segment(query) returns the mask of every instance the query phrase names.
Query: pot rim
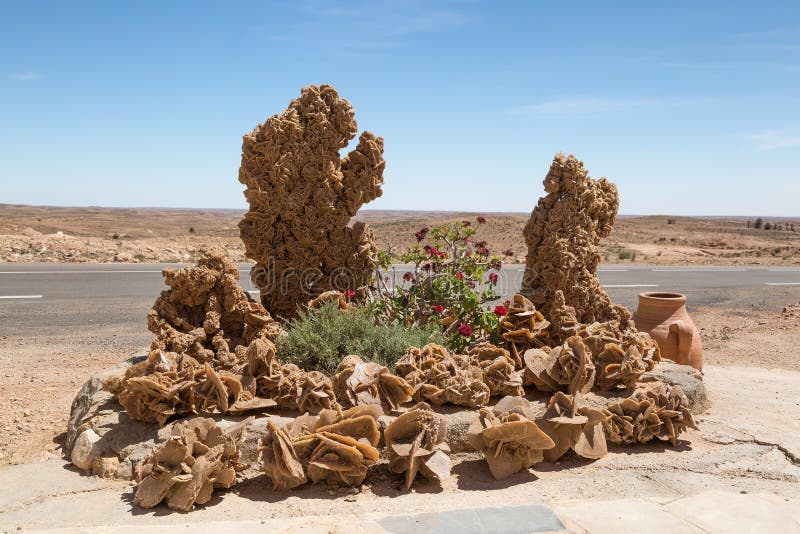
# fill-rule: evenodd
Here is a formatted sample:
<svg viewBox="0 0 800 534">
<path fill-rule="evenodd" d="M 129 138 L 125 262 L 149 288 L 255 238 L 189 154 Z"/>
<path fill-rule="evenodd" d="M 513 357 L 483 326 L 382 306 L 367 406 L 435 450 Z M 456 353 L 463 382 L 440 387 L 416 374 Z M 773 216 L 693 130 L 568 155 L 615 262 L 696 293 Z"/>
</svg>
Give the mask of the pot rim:
<svg viewBox="0 0 800 534">
<path fill-rule="evenodd" d="M 638 295 L 640 301 L 662 302 L 667 303 L 686 303 L 686 296 L 683 294 L 672 292 L 643 292 Z"/>
</svg>

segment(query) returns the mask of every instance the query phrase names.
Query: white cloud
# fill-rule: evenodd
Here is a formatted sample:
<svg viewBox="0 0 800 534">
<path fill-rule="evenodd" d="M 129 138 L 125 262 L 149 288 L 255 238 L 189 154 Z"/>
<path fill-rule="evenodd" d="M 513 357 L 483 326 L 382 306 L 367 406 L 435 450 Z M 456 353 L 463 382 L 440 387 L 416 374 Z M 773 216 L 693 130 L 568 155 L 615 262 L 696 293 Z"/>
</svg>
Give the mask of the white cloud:
<svg viewBox="0 0 800 534">
<path fill-rule="evenodd" d="M 15 73 L 10 76 L 11 79 L 17 81 L 27 81 L 36 80 L 42 78 L 42 76 L 40 73 L 32 72 L 24 72 L 22 73 Z"/>
<path fill-rule="evenodd" d="M 745 135 L 741 138 L 758 142 L 758 149 L 766 151 L 790 147 L 800 147 L 800 133 L 783 130 L 765 130 L 763 131 Z"/>
<path fill-rule="evenodd" d="M 516 114 L 525 115 L 569 115 L 617 113 L 627 111 L 641 109 L 659 109 L 683 106 L 691 102 L 673 99 L 651 98 L 615 98 L 584 96 L 582 97 L 565 97 L 555 98 L 532 104 L 519 107 L 515 110 Z"/>
</svg>

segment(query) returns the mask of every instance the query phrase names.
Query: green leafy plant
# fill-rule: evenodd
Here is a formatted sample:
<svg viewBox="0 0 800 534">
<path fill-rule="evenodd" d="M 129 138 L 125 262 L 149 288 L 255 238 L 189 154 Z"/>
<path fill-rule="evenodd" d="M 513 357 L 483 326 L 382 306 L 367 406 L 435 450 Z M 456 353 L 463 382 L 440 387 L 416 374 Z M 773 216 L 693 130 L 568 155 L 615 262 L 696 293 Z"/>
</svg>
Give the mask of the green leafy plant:
<svg viewBox="0 0 800 534">
<path fill-rule="evenodd" d="M 287 333 L 277 341 L 277 356 L 283 362 L 293 363 L 306 370 L 318 370 L 331 375 L 344 357 L 350 354 L 356 354 L 369 361 L 374 361 L 393 370 L 395 361 L 404 354 L 407 348 L 412 346 L 421 347 L 430 342 L 444 344 L 444 339 L 436 325 L 419 325 L 383 324 L 376 321 L 369 308 L 352 306 L 348 311 L 341 311 L 335 303 L 329 302 L 316 309 L 310 309 L 302 312 L 289 323 Z"/>
<path fill-rule="evenodd" d="M 415 233 L 418 244 L 409 251 L 398 256 L 385 251 L 378 255 L 382 266 L 376 275 L 374 291 L 371 296 L 371 308 L 385 323 L 412 326 L 436 324 L 447 338 L 447 345 L 454 350 L 462 350 L 471 344 L 486 340 L 497 342 L 497 329 L 499 318 L 507 312 L 504 306 L 490 306 L 500 297 L 494 292 L 503 261 L 497 256 L 492 256 L 485 241 L 475 241 L 476 228 L 485 222 L 485 218 L 477 217 L 475 221 L 468 220 L 421 229 Z M 411 266 L 390 286 L 385 275 L 394 259 Z"/>
</svg>

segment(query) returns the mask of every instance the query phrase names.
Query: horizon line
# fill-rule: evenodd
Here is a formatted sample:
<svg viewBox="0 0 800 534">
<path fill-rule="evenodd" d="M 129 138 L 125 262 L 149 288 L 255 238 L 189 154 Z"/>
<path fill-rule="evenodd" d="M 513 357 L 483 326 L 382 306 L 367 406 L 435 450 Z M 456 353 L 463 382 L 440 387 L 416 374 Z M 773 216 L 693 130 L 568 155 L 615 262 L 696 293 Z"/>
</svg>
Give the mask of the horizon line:
<svg viewBox="0 0 800 534">
<path fill-rule="evenodd" d="M 47 205 L 8 203 L 0 203 L 0 207 L 60 209 L 92 209 L 115 210 L 156 210 L 179 211 L 208 211 L 247 212 L 247 208 L 190 207 L 150 206 L 112 206 L 90 205 Z M 721 215 L 699 214 L 687 214 L 652 213 L 648 214 L 640 213 L 618 213 L 616 217 L 623 218 L 648 217 L 704 218 L 714 218 L 718 219 L 731 218 L 739 219 L 750 218 L 775 219 L 800 219 L 800 215 L 739 215 L 731 214 Z M 528 215 L 532 212 L 524 211 L 487 211 L 451 210 L 403 209 L 361 208 L 354 217 L 363 212 L 381 212 L 451 214 L 481 214 L 514 215 Z"/>
</svg>

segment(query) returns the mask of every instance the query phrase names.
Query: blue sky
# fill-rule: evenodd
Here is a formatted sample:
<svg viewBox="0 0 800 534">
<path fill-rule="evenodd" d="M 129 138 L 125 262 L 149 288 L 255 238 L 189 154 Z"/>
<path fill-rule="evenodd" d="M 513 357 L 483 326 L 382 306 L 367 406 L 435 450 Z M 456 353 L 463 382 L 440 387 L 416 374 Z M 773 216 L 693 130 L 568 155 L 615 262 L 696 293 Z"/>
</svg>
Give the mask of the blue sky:
<svg viewBox="0 0 800 534">
<path fill-rule="evenodd" d="M 304 84 L 331 83 L 354 105 L 359 127 L 385 137 L 387 167 L 384 195 L 368 208 L 529 212 L 542 192 L 541 182 L 555 151 L 572 152 L 585 162 L 592 176 L 607 176 L 620 186 L 622 213 L 800 216 L 800 2 L 482 2 L 478 1 L 242 2 L 176 1 L 162 2 L 2 2 L 0 10 L 0 203 L 124 206 L 245 207 L 237 177 L 242 135 L 271 115 L 282 111 Z"/>
</svg>

